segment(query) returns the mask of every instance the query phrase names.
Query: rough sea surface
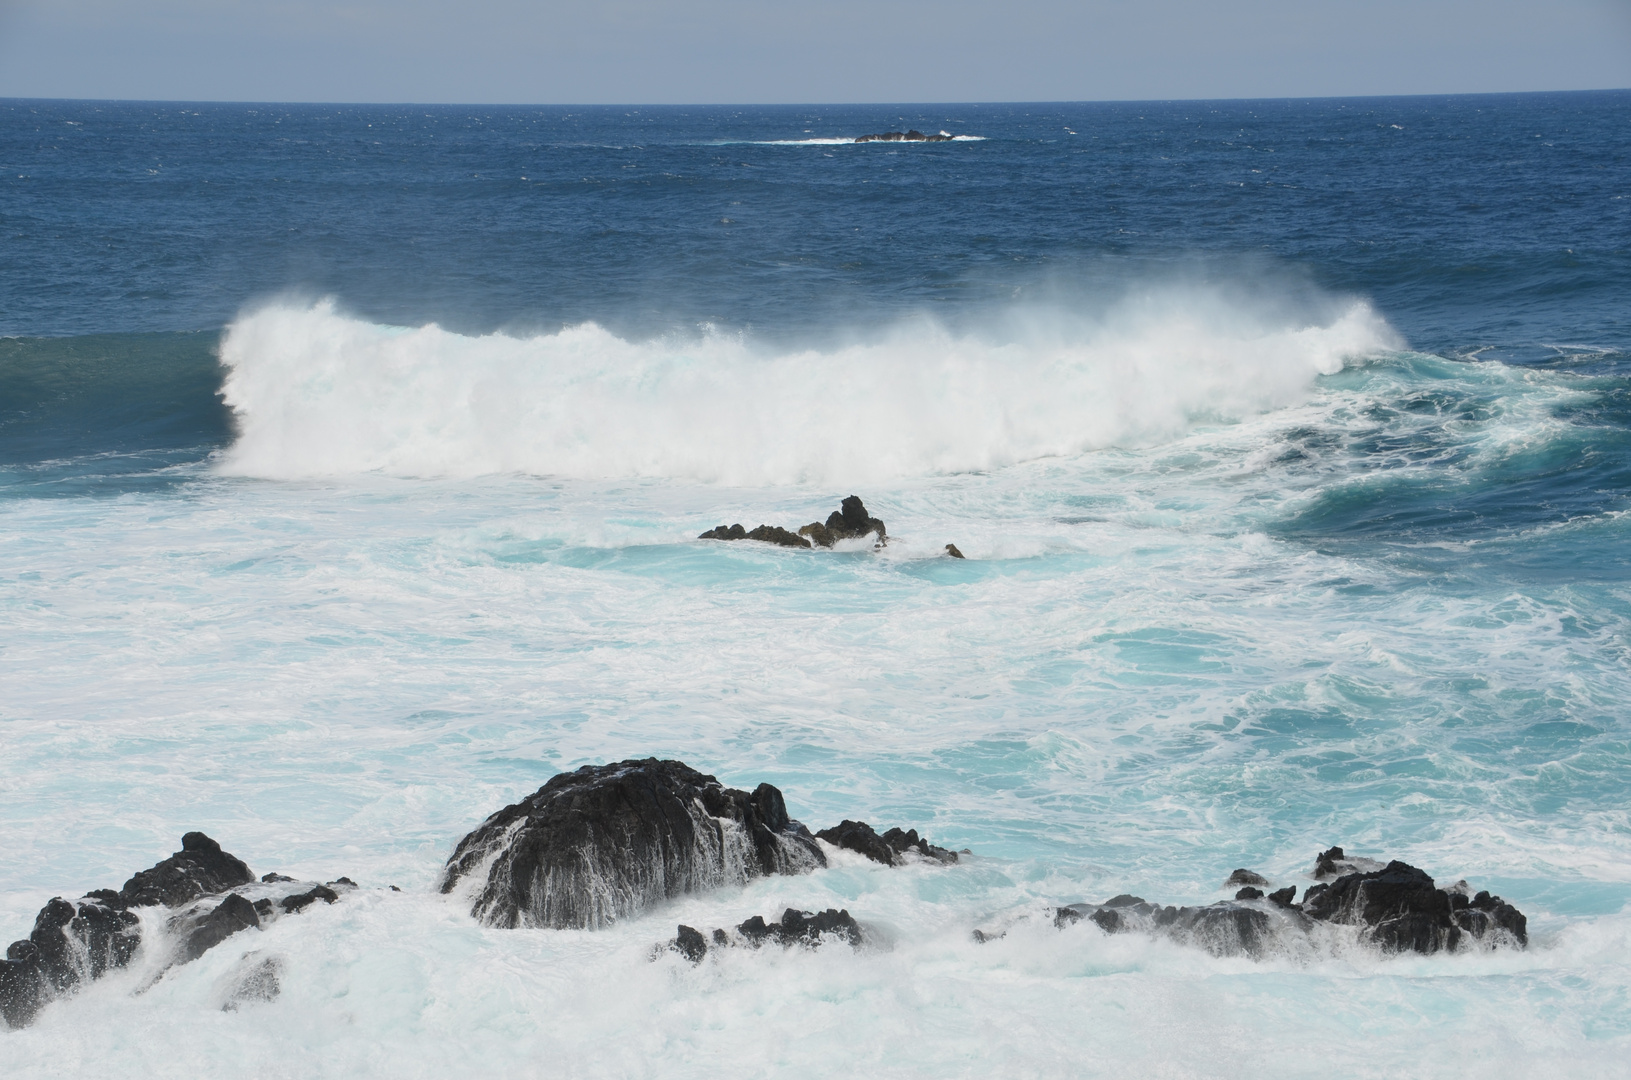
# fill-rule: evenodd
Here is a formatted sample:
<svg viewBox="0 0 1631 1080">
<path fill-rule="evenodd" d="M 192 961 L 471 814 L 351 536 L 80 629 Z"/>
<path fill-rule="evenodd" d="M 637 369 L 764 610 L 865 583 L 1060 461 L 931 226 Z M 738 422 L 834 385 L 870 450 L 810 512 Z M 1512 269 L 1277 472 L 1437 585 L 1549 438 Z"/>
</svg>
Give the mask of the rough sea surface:
<svg viewBox="0 0 1631 1080">
<path fill-rule="evenodd" d="M 30 1029 L 0 1032 L 6 1076 L 1242 1076 L 1624 1076 L 1631 1043 L 1631 92 L 1477 97 L 1096 105 L 606 109 L 191 105 L 0 101 L 0 941 L 24 936 L 46 899 L 119 884 L 202 828 L 260 873 L 357 880 L 359 893 L 230 941 L 152 984 L 142 964 L 48 1006 Z M 678 758 L 739 788 L 771 781 L 812 829 L 859 817 L 974 852 L 958 865 L 888 869 L 860 860 L 691 898 L 598 932 L 484 929 L 435 884 L 454 843 L 488 814 L 576 765 L 649 755 Z M 1337 935 L 1252 961 L 1045 919 L 1050 906 L 1131 892 L 1164 902 L 1211 903 L 1237 866 L 1298 886 L 1330 844 L 1499 892 L 1529 915 L 1529 949 L 1388 959 Z M 870 947 L 651 957 L 678 924 L 726 926 L 786 908 L 846 907 L 870 930 Z M 889 525 L 888 548 L 806 552 L 694 539 L 704 528 L 823 520 L 850 493 Z M 246 950 L 282 963 L 278 999 L 221 1010 Z M 971 137 L 937 144 L 844 144 L 843 137 L 909 127 Z"/>
</svg>

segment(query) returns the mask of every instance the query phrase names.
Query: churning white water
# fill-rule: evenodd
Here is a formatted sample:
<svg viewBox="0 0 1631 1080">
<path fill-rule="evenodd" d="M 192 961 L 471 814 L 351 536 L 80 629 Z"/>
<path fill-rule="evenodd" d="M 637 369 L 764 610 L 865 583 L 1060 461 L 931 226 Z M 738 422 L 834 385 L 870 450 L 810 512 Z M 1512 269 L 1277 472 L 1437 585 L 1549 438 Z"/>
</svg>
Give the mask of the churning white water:
<svg viewBox="0 0 1631 1080">
<path fill-rule="evenodd" d="M 629 343 L 591 325 L 526 339 L 380 327 L 323 306 L 264 308 L 233 323 L 221 349 L 242 437 L 162 493 L 11 501 L 0 519 L 6 634 L 0 732 L 8 868 L 0 921 L 17 938 L 48 897 L 119 884 L 200 827 L 260 872 L 358 880 L 360 891 L 237 937 L 155 981 L 153 953 L 0 1038 L 8 1075 L 83 1076 L 1163 1076 L 1619 1075 L 1631 1042 L 1624 818 L 1599 796 L 1614 775 L 1597 748 L 1534 764 L 1535 731 L 1631 694 L 1622 650 L 1629 627 L 1580 585 L 1519 584 L 1471 564 L 1500 539 L 1391 554 L 1300 540 L 1296 522 L 1349 507 L 1354 491 L 1424 483 L 1424 445 L 1474 485 L 1569 433 L 1554 411 L 1591 393 L 1568 379 L 1409 354 L 1368 307 L 1281 322 L 1170 295 L 1065 331 L 1066 320 L 987 341 L 922 325 L 845 349 L 767 354 L 728 336 Z M 885 868 L 839 852 L 827 870 L 721 888 L 592 932 L 485 929 L 435 884 L 455 841 L 489 813 L 579 763 L 673 756 L 741 788 L 769 780 L 812 828 L 860 817 L 974 852 L 958 865 Z M 1528 951 L 1385 959 L 1336 935 L 1254 961 L 1049 921 L 1051 905 L 1132 892 L 1166 902 L 1210 903 L 1237 865 L 1301 886 L 1317 851 L 1333 843 L 1499 891 L 1530 915 Z M 847 907 L 869 930 L 866 949 L 728 951 L 695 967 L 655 947 L 683 923 L 709 929 L 787 908 Z M 855 491 L 890 528 L 885 550 L 790 551 L 693 539 L 719 522 L 803 524 Z M 223 1008 L 250 967 L 272 961 L 278 998 Z M 1556 801 L 1590 795 L 1594 824 L 1561 818 Z M 1478 405 L 1453 415 L 1407 405 L 1458 396 Z"/>
</svg>

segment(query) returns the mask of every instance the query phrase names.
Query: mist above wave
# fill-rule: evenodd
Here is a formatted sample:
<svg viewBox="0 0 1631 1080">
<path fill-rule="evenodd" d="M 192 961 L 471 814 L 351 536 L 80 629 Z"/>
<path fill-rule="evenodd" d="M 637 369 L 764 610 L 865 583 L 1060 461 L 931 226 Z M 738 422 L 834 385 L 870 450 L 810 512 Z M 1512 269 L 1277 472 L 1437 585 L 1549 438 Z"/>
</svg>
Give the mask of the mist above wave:
<svg viewBox="0 0 1631 1080">
<path fill-rule="evenodd" d="M 512 472 L 591 479 L 655 476 L 752 487 L 803 483 L 858 484 L 998 468 L 1027 460 L 1170 440 L 1197 422 L 1233 421 L 1304 400 L 1319 375 L 1336 373 L 1347 361 L 1401 344 L 1381 316 L 1360 300 L 1304 320 L 1254 313 L 1203 290 L 1173 290 L 1133 298 L 1095 318 L 1045 311 L 1011 319 L 1002 338 L 957 335 L 927 320 L 900 324 L 878 340 L 833 348 L 763 354 L 738 336 L 708 331 L 695 338 L 627 341 L 591 322 L 532 337 L 459 335 L 435 326 L 396 328 L 349 317 L 327 300 L 308 306 L 272 305 L 236 319 L 222 339 L 223 398 L 237 416 L 240 434 L 219 465 L 228 474 L 281 478 L 364 473 L 453 477 Z"/>
</svg>

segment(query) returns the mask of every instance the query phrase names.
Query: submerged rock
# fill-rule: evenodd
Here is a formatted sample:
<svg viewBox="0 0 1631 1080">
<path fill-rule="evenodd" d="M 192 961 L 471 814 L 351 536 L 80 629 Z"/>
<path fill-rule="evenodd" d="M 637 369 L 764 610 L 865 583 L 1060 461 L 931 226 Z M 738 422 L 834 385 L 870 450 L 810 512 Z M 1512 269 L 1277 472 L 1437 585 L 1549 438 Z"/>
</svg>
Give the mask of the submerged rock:
<svg viewBox="0 0 1631 1080">
<path fill-rule="evenodd" d="M 1360 939 L 1387 953 L 1452 951 L 1473 943 L 1491 947 L 1527 945 L 1527 919 L 1516 908 L 1486 891 L 1469 898 L 1463 882 L 1452 890 L 1439 889 L 1424 871 L 1396 860 L 1374 871 L 1343 873 L 1334 883 L 1310 885 L 1300 906 L 1294 903 L 1296 887 L 1287 887 L 1266 895 L 1252 884 L 1240 889 L 1235 899 L 1201 907 L 1162 907 L 1125 894 L 1099 904 L 1074 904 L 1055 909 L 1053 921 L 1059 928 L 1087 919 L 1108 933 L 1140 931 L 1184 941 L 1220 956 L 1260 956 L 1277 935 L 1305 934 L 1318 923 L 1358 927 Z M 1347 858 L 1339 847 L 1321 854 L 1315 872 L 1377 862 Z M 976 941 L 987 941 L 999 936 L 976 930 Z"/>
<path fill-rule="evenodd" d="M 1246 886 L 1262 886 L 1270 884 L 1269 880 L 1256 872 L 1243 868 L 1234 870 L 1225 883 L 1225 887 Z"/>
<path fill-rule="evenodd" d="M 945 545 L 945 552 L 950 557 L 958 559 L 964 559 L 965 557 L 956 546 L 957 545 L 949 543 Z"/>
<path fill-rule="evenodd" d="M 274 1001 L 280 993 L 283 961 L 278 957 L 251 952 L 245 956 L 236 969 L 230 973 L 226 981 L 222 1011 L 236 1011 L 245 1004 Z"/>
<path fill-rule="evenodd" d="M 958 862 L 958 853 L 928 843 L 915 831 L 892 828 L 880 836 L 871 826 L 864 822 L 845 819 L 841 824 L 816 833 L 816 837 L 840 848 L 857 852 L 876 862 L 886 865 L 898 865 L 905 861 L 908 853 L 945 863 Z"/>
<path fill-rule="evenodd" d="M 762 875 L 802 873 L 824 865 L 826 860 L 805 826 L 789 818 L 780 791 L 763 783 L 751 793 L 729 788 L 679 762 L 651 758 L 583 768 L 554 777 L 531 796 L 492 815 L 458 844 L 445 869 L 441 890 L 448 894 L 467 878 L 479 884 L 471 913 L 485 924 L 502 927 L 599 928 L 661 900 L 746 881 Z"/>
<path fill-rule="evenodd" d="M 711 934 L 714 949 L 744 946 L 758 948 L 768 943 L 786 947 L 799 945 L 814 948 L 833 938 L 858 949 L 865 939 L 862 929 L 846 909 L 830 909 L 816 913 L 787 908 L 778 922 L 770 923 L 761 916 L 753 916 L 736 927 L 733 934 L 717 928 Z M 709 951 L 710 941 L 694 928 L 681 924 L 668 948 L 679 952 L 694 963 L 700 963 Z"/>
</svg>

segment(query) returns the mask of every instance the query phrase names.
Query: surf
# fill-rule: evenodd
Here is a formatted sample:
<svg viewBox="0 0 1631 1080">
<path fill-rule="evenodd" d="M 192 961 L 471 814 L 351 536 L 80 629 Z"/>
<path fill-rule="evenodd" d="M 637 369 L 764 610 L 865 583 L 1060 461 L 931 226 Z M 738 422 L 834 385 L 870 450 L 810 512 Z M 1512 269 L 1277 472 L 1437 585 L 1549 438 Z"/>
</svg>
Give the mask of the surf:
<svg viewBox="0 0 1631 1080">
<path fill-rule="evenodd" d="M 983 471 L 1103 448 L 1146 446 L 1175 438 L 1197 423 L 1237 421 L 1304 400 L 1318 378 L 1403 343 L 1369 303 L 1352 299 L 1316 317 L 1296 318 L 1244 310 L 1205 290 L 1143 292 L 1094 317 L 1048 310 L 1019 313 L 989 334 L 955 333 L 928 319 L 902 321 L 870 339 L 827 348 L 760 350 L 744 335 L 705 327 L 698 334 L 629 341 L 590 321 L 534 336 L 460 335 L 436 325 L 390 326 L 347 315 L 333 299 L 306 305 L 273 304 L 247 313 L 228 326 L 221 341 L 222 393 L 240 433 L 216 466 L 225 475 L 281 479 L 376 472 L 396 476 L 459 477 L 514 472 L 579 479 L 659 478 L 738 486 L 863 484 Z"/>
</svg>

